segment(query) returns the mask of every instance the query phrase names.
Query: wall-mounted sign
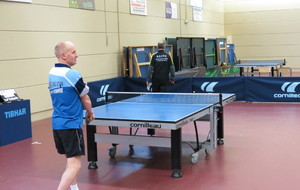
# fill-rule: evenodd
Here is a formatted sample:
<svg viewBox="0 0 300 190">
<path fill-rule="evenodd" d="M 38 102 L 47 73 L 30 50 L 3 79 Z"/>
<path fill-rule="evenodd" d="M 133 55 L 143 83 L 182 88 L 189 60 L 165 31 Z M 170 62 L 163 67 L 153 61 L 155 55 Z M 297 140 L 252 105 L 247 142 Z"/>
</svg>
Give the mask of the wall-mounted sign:
<svg viewBox="0 0 300 190">
<path fill-rule="evenodd" d="M 178 19 L 177 18 L 177 4 L 169 2 L 165 2 L 166 10 L 166 18 Z"/>
<path fill-rule="evenodd" d="M 71 8 L 86 9 L 91 10 L 95 10 L 95 4 L 94 0 L 69 0 L 69 7 Z"/>
<path fill-rule="evenodd" d="M 3 1 L 7 1 L 20 2 L 31 3 L 33 1 L 31 0 L 1 0 Z"/>
<path fill-rule="evenodd" d="M 203 20 L 202 15 L 202 8 L 198 7 L 193 7 L 193 20 L 196 21 L 202 21 Z"/>
<path fill-rule="evenodd" d="M 194 7 L 201 7 L 202 9 L 202 0 L 190 0 L 190 5 Z"/>
<path fill-rule="evenodd" d="M 143 15 L 147 15 L 147 0 L 130 0 L 130 6 L 131 14 Z"/>
</svg>

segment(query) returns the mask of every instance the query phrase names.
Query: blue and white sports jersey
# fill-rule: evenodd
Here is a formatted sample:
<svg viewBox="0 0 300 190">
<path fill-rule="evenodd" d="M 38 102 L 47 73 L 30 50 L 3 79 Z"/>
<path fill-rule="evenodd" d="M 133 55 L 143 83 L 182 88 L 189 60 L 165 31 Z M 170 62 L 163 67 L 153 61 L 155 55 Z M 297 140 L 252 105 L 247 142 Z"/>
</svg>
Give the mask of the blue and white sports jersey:
<svg viewBox="0 0 300 190">
<path fill-rule="evenodd" d="M 64 64 L 57 63 L 49 72 L 49 89 L 52 101 L 53 109 L 54 109 L 52 117 L 52 124 L 53 130 L 72 129 L 78 129 L 82 128 L 83 114 L 83 108 L 80 97 L 88 93 L 89 89 L 85 84 L 79 72 L 70 68 L 70 67 Z"/>
</svg>

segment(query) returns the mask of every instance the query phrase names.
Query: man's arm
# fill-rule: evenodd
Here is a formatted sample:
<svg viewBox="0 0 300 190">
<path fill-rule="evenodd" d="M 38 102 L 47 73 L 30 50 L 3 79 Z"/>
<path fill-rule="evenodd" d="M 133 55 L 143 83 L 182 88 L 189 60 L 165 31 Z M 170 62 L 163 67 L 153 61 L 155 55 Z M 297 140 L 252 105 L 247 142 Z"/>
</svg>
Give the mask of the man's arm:
<svg viewBox="0 0 300 190">
<path fill-rule="evenodd" d="M 88 95 L 89 94 L 86 94 L 80 97 L 80 98 L 83 106 L 86 111 L 86 120 L 89 122 L 93 120 L 94 120 L 94 113 L 92 109 L 92 106 L 91 101 Z"/>
<path fill-rule="evenodd" d="M 170 66 L 170 80 L 173 86 L 175 82 L 175 68 L 174 63 L 172 58 L 168 53 L 169 59 L 170 64 L 169 62 Z"/>
<path fill-rule="evenodd" d="M 173 64 L 170 66 L 170 79 L 171 81 L 175 81 L 175 68 Z"/>
<path fill-rule="evenodd" d="M 152 76 L 152 75 L 154 67 L 151 65 L 149 65 L 147 73 L 146 81 L 146 85 L 148 86 L 152 79 L 151 80 Z"/>
</svg>

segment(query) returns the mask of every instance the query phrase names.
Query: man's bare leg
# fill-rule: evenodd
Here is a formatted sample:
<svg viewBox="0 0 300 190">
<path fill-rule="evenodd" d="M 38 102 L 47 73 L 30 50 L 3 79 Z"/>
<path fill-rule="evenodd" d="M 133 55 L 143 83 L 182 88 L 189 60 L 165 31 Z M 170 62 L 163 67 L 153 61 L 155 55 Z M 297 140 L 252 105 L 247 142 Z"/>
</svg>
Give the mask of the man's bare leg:
<svg viewBox="0 0 300 190">
<path fill-rule="evenodd" d="M 57 189 L 58 190 L 68 190 L 71 184 L 72 185 L 73 185 L 77 183 L 76 179 L 81 167 L 81 156 L 77 156 L 75 157 L 67 158 L 67 161 L 66 168 L 61 178 L 60 184 L 59 185 Z"/>
</svg>

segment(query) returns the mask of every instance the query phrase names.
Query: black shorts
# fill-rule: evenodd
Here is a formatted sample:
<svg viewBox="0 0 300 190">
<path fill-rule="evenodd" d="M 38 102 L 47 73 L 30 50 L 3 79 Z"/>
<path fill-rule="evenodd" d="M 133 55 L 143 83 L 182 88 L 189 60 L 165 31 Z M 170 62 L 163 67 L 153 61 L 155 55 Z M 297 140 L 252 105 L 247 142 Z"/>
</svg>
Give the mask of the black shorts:
<svg viewBox="0 0 300 190">
<path fill-rule="evenodd" d="M 66 130 L 53 130 L 54 139 L 56 148 L 59 154 L 65 154 L 67 158 L 78 156 L 85 155 L 85 151 L 84 142 L 83 133 L 82 129 L 68 129 Z"/>
</svg>

